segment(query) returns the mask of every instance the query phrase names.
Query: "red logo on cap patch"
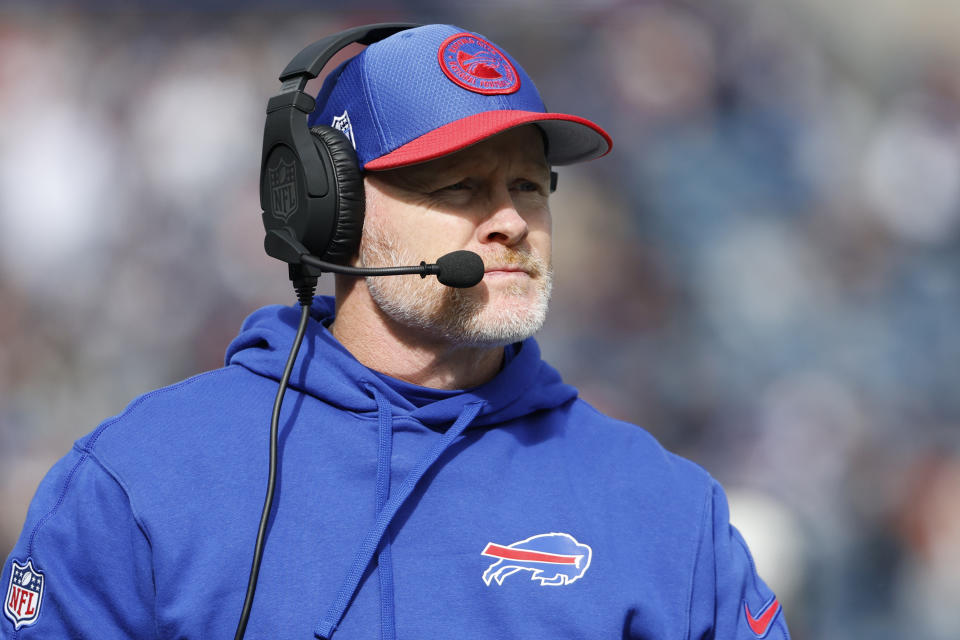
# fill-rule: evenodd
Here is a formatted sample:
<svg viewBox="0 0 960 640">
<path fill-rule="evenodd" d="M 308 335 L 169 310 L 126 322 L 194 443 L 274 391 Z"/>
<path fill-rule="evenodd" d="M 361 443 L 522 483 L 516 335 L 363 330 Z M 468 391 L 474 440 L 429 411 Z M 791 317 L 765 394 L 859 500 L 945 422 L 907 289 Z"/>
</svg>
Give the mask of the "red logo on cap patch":
<svg viewBox="0 0 960 640">
<path fill-rule="evenodd" d="M 449 79 L 463 88 L 477 93 L 491 95 L 513 93 L 519 89 L 519 77 L 514 67 L 504 54 L 491 43 L 484 39 L 468 33 L 460 33 L 447 38 L 441 45 L 439 51 L 440 66 Z"/>
</svg>

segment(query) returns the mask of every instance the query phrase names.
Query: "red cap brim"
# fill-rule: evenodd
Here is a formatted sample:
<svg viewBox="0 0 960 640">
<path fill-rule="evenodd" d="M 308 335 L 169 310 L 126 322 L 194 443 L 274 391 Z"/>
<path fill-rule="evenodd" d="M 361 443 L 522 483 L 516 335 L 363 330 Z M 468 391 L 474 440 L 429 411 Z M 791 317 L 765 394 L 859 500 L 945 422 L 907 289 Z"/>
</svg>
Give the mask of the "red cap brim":
<svg viewBox="0 0 960 640">
<path fill-rule="evenodd" d="M 385 155 L 367 162 L 363 168 L 367 170 L 386 170 L 428 161 L 453 153 L 509 129 L 526 124 L 538 124 L 547 136 L 548 164 L 558 166 L 576 163 L 600 157 L 609 152 L 612 147 L 612 139 L 602 128 L 590 121 L 573 115 L 512 110 L 496 110 L 476 114 L 451 122 L 410 141 Z"/>
</svg>

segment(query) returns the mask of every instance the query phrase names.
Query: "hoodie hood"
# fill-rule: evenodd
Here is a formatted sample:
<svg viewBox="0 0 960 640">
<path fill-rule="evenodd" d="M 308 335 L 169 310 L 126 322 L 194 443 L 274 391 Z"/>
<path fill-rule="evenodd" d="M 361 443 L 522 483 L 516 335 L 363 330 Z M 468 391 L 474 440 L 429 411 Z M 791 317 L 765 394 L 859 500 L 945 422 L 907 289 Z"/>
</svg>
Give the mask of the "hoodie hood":
<svg viewBox="0 0 960 640">
<path fill-rule="evenodd" d="M 471 426 L 489 426 L 505 422 L 540 410 L 554 408 L 576 398 L 577 389 L 564 383 L 556 370 L 541 360 L 539 347 L 532 337 L 519 344 L 515 355 L 494 378 L 484 384 L 419 407 L 404 397 L 377 374 L 362 364 L 334 338 L 327 328 L 335 316 L 334 298 L 318 295 L 313 301 L 310 321 L 290 379 L 290 387 L 314 396 L 337 408 L 358 413 L 378 412 L 378 405 L 370 390 L 374 388 L 391 405 L 394 416 L 409 416 L 430 427 L 442 429 L 454 422 L 468 404 L 481 402 L 484 407 Z M 246 319 L 239 334 L 228 347 L 225 359 L 227 365 L 238 364 L 260 375 L 279 380 L 295 336 L 300 314 L 299 306 L 275 306 L 260 308 Z"/>
</svg>

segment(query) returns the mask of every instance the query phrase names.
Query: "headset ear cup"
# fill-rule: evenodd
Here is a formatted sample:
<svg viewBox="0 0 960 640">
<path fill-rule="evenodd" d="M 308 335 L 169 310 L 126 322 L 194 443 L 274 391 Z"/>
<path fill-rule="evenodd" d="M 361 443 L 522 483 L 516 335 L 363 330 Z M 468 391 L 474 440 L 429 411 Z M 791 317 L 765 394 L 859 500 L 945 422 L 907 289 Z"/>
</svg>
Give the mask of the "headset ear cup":
<svg viewBox="0 0 960 640">
<path fill-rule="evenodd" d="M 335 175 L 336 207 L 332 234 L 326 250 L 320 258 L 328 262 L 343 263 L 350 259 L 359 247 L 365 211 L 365 199 L 363 179 L 354 147 L 342 132 L 329 126 L 318 125 L 310 129 L 320 153 L 328 156 Z"/>
</svg>

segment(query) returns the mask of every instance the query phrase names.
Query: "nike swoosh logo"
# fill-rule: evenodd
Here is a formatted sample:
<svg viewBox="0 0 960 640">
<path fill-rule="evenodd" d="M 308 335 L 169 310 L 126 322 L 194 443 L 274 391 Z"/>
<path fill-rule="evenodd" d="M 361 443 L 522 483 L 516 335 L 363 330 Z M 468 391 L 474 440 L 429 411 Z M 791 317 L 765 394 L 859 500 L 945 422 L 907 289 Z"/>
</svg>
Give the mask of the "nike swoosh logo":
<svg viewBox="0 0 960 640">
<path fill-rule="evenodd" d="M 759 638 L 764 637 L 769 631 L 773 621 L 781 607 L 777 599 L 775 598 L 758 616 L 754 616 L 751 612 L 748 604 L 744 600 L 744 607 L 748 625 L 754 634 Z"/>
</svg>

